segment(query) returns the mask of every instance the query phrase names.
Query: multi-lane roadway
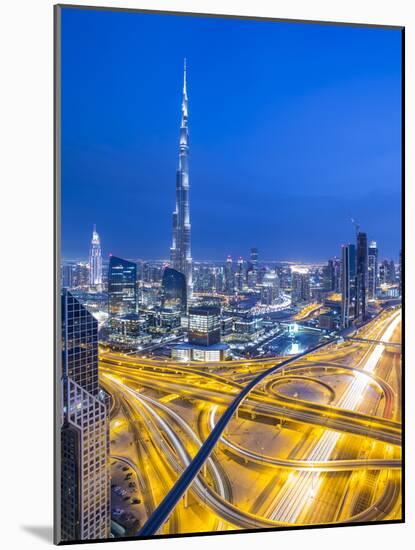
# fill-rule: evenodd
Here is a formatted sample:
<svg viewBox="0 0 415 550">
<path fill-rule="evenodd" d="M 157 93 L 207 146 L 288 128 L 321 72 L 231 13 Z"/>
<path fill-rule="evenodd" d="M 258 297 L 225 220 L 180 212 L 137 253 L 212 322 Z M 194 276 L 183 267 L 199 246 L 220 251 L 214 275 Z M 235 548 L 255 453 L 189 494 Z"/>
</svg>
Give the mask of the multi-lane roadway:
<svg viewBox="0 0 415 550">
<path fill-rule="evenodd" d="M 400 518 L 401 511 L 401 358 L 399 345 L 401 338 L 401 313 L 399 307 L 385 311 L 354 334 L 354 340 L 330 341 L 298 356 L 235 361 L 213 364 L 194 363 L 184 364 L 162 359 L 146 359 L 103 351 L 100 356 L 100 380 L 113 397 L 111 428 L 112 454 L 129 461 L 139 476 L 141 506 L 137 512 L 141 525 L 138 535 L 260 528 L 326 523 L 338 523 Z"/>
</svg>

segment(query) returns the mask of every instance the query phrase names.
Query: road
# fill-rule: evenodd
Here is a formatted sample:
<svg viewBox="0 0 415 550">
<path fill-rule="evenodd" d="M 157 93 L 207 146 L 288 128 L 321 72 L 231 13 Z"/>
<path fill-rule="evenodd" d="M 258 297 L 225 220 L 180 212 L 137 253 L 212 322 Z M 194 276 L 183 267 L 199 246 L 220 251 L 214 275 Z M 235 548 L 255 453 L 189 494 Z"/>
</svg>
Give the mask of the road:
<svg viewBox="0 0 415 550">
<path fill-rule="evenodd" d="M 212 364 L 193 363 L 181 364 L 168 360 L 138 358 L 110 352 L 100 353 L 100 379 L 113 397 L 112 426 L 116 419 L 125 423 L 126 429 L 115 437 L 113 454 L 129 460 L 141 474 L 142 524 L 138 536 L 146 537 L 156 533 L 191 532 L 371 520 L 398 517 L 400 513 L 401 477 L 401 359 L 399 347 L 387 344 L 399 344 L 401 335 L 400 308 L 393 308 L 383 313 L 353 334 L 354 340 L 332 341 L 298 356 L 236 361 Z M 126 443 L 133 432 L 140 434 L 139 453 L 136 444 Z"/>
</svg>

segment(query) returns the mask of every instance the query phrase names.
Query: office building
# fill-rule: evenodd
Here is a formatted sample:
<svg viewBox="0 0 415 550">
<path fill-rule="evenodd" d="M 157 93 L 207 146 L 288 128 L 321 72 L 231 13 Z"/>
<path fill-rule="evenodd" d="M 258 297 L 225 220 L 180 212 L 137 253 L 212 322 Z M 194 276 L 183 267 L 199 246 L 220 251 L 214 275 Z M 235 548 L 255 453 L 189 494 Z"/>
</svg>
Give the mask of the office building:
<svg viewBox="0 0 415 550">
<path fill-rule="evenodd" d="M 368 248 L 368 300 L 375 300 L 377 292 L 378 284 L 378 250 L 376 241 L 371 241 Z"/>
<path fill-rule="evenodd" d="M 221 328 L 220 308 L 215 306 L 200 306 L 189 308 L 188 319 L 188 343 L 179 344 L 172 349 L 172 357 L 177 360 L 182 361 L 196 361 L 211 362 L 223 360 L 227 358 L 229 348 L 227 344 L 221 343 Z"/>
<path fill-rule="evenodd" d="M 235 286 L 237 291 L 240 292 L 243 290 L 244 284 L 245 275 L 244 274 L 244 262 L 241 256 L 238 260 L 237 265 L 237 270 L 235 276 Z"/>
<path fill-rule="evenodd" d="M 108 538 L 110 534 L 110 474 L 109 470 L 110 448 L 108 407 L 109 401 L 107 394 L 98 386 L 98 342 L 97 337 L 98 325 L 94 317 L 65 289 L 62 294 L 62 400 L 61 451 L 61 520 L 60 531 L 62 541 L 70 541 Z"/>
<path fill-rule="evenodd" d="M 341 278 L 342 282 L 341 291 L 342 296 L 341 319 L 341 326 L 344 328 L 348 327 L 354 319 L 356 310 L 355 306 L 356 298 L 356 248 L 354 244 L 342 245 L 342 269 Z"/>
<path fill-rule="evenodd" d="M 233 264 L 231 256 L 228 256 L 226 261 L 225 268 L 225 290 L 226 294 L 231 295 L 234 293 L 234 281 Z"/>
<path fill-rule="evenodd" d="M 137 267 L 135 263 L 114 256 L 110 256 L 108 275 L 108 312 L 110 316 L 117 315 L 125 315 L 137 312 Z"/>
<path fill-rule="evenodd" d="M 199 306 L 195 307 L 189 308 L 189 330 L 188 337 L 189 343 L 199 345 L 208 346 L 220 342 L 220 331 L 221 327 L 220 316 L 220 308 L 215 306 Z"/>
<path fill-rule="evenodd" d="M 360 232 L 357 235 L 356 266 L 356 295 L 355 308 L 356 306 L 355 318 L 363 320 L 367 319 L 367 304 L 368 282 L 368 252 L 367 237 L 366 233 Z"/>
<path fill-rule="evenodd" d="M 330 259 L 329 258 L 327 266 L 323 266 L 323 290 L 326 292 L 331 292 L 335 291 L 335 286 L 336 282 L 335 275 L 335 267 L 334 260 Z"/>
<path fill-rule="evenodd" d="M 187 294 L 186 279 L 183 273 L 171 268 L 166 267 L 163 274 L 162 281 L 162 302 L 164 308 L 178 310 L 186 312 L 187 306 Z"/>
</svg>

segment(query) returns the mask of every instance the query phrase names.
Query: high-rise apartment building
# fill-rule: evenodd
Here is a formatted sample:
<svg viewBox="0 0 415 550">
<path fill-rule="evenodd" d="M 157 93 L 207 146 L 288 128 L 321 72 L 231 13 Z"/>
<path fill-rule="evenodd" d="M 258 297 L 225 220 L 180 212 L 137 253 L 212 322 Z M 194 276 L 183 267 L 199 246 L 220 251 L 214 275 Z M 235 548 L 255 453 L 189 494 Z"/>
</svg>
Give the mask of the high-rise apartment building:
<svg viewBox="0 0 415 550">
<path fill-rule="evenodd" d="M 269 306 L 275 304 L 279 298 L 280 292 L 280 283 L 278 275 L 276 272 L 267 272 L 264 276 L 262 281 L 261 288 L 261 304 Z"/>
<path fill-rule="evenodd" d="M 291 285 L 292 289 L 291 294 L 291 299 L 292 305 L 299 305 L 309 301 L 311 297 L 310 290 L 310 275 L 308 269 L 296 268 L 291 269 Z"/>
</svg>

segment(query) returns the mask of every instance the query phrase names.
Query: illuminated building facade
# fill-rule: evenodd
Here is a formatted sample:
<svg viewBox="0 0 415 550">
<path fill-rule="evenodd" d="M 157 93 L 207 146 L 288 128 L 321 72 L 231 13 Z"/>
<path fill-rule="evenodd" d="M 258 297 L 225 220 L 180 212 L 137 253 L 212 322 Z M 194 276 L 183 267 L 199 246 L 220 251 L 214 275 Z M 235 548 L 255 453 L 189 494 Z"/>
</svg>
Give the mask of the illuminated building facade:
<svg viewBox="0 0 415 550">
<path fill-rule="evenodd" d="M 220 317 L 220 308 L 213 306 L 202 306 L 189 308 L 189 331 L 188 335 L 189 343 L 198 345 L 207 346 L 221 342 L 220 341 L 221 322 Z"/>
<path fill-rule="evenodd" d="M 355 317 L 364 320 L 367 318 L 367 305 L 368 283 L 368 254 L 367 237 L 366 233 L 359 232 L 357 236 L 356 265 L 356 300 L 355 304 L 356 308 Z"/>
<path fill-rule="evenodd" d="M 225 291 L 228 295 L 232 295 L 234 291 L 234 283 L 233 262 L 231 256 L 228 256 L 226 261 L 225 268 Z"/>
<path fill-rule="evenodd" d="M 376 241 L 371 241 L 368 250 L 368 300 L 372 300 L 376 299 L 377 288 L 378 286 L 378 250 Z"/>
<path fill-rule="evenodd" d="M 93 229 L 92 238 L 90 247 L 89 262 L 89 280 L 90 286 L 96 288 L 100 288 L 102 284 L 102 257 L 100 239 L 99 235 L 96 230 L 96 226 L 94 224 Z"/>
<path fill-rule="evenodd" d="M 108 312 L 110 316 L 115 315 L 125 315 L 137 312 L 137 267 L 135 263 L 113 256 L 111 256 L 109 261 L 108 280 Z"/>
<path fill-rule="evenodd" d="M 188 343 L 179 344 L 172 349 L 172 357 L 177 360 L 182 361 L 196 361 L 211 362 L 220 361 L 226 359 L 228 355 L 229 346 L 221 342 L 221 325 L 220 308 L 215 306 L 200 306 L 189 308 L 188 321 Z"/>
<path fill-rule="evenodd" d="M 237 271 L 235 275 L 235 284 L 236 288 L 240 293 L 243 289 L 245 276 L 244 278 L 244 263 L 243 258 L 240 257 L 238 260 L 237 267 Z"/>
<path fill-rule="evenodd" d="M 327 292 L 330 292 L 335 290 L 335 282 L 336 284 L 335 275 L 335 267 L 334 262 L 331 258 L 330 260 L 329 258 L 327 266 L 323 266 L 323 290 Z"/>
<path fill-rule="evenodd" d="M 342 301 L 341 314 L 341 324 L 343 328 L 347 328 L 354 319 L 355 315 L 356 287 L 356 248 L 354 244 L 342 245 L 342 257 L 341 286 Z"/>
<path fill-rule="evenodd" d="M 291 284 L 292 288 L 291 297 L 291 301 L 293 305 L 296 305 L 307 302 L 311 299 L 310 288 L 310 275 L 307 269 L 293 268 L 291 274 Z"/>
<path fill-rule="evenodd" d="M 176 206 L 173 215 L 173 234 L 171 250 L 171 257 L 172 267 L 181 273 L 186 277 L 187 291 L 187 298 L 191 299 L 193 288 L 192 277 L 191 232 L 189 202 L 189 169 L 188 162 L 189 144 L 188 121 L 188 104 L 186 74 L 186 62 L 185 60 L 184 71 L 184 80 L 181 113 L 180 139 L 179 148 L 179 165 L 176 177 Z"/>
<path fill-rule="evenodd" d="M 261 292 L 261 304 L 266 305 L 272 305 L 276 303 L 279 297 L 280 293 L 280 283 L 278 275 L 276 272 L 267 272 L 264 276 L 262 281 Z"/>
<path fill-rule="evenodd" d="M 61 432 L 61 539 L 65 541 L 105 538 L 110 536 L 110 478 L 109 465 L 110 449 L 108 403 L 108 396 L 98 385 L 98 324 L 94 317 L 65 289 L 62 295 L 62 391 L 63 407 Z"/>
</svg>

